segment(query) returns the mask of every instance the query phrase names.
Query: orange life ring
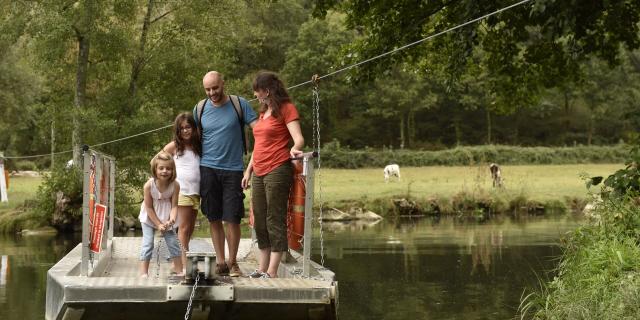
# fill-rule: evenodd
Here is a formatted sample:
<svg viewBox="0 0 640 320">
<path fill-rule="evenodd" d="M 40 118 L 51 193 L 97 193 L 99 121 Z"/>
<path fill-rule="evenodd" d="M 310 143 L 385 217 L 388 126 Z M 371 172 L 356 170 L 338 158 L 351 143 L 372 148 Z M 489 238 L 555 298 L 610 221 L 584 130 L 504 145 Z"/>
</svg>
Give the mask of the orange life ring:
<svg viewBox="0 0 640 320">
<path fill-rule="evenodd" d="M 304 234 L 304 214 L 306 189 L 305 184 L 305 178 L 303 175 L 303 166 L 301 161 L 293 161 L 293 182 L 289 196 L 289 200 L 287 218 L 287 228 L 288 244 L 289 248 L 296 250 L 300 250 L 302 246 L 301 240 Z"/>
</svg>

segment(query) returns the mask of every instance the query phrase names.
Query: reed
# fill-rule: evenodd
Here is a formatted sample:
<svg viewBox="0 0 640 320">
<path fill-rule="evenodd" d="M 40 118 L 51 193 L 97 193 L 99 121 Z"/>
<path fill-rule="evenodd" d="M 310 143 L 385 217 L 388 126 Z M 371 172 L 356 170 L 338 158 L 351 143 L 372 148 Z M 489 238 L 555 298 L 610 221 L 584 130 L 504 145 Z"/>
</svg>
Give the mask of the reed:
<svg viewBox="0 0 640 320">
<path fill-rule="evenodd" d="M 640 313 L 640 243 L 640 210 L 634 201 L 607 200 L 596 208 L 591 217 L 589 224 L 576 230 L 564 243 L 564 251 L 557 269 L 549 282 L 541 281 L 540 287 L 523 296 L 519 311 L 521 318 L 548 319 L 635 319 Z"/>
</svg>

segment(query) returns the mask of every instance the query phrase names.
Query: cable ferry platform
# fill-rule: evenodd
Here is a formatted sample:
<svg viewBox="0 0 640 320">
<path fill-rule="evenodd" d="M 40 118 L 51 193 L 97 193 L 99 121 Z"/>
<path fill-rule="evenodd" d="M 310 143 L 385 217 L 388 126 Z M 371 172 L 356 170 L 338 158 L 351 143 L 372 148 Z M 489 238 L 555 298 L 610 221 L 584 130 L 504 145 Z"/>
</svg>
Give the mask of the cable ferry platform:
<svg viewBox="0 0 640 320">
<path fill-rule="evenodd" d="M 47 281 L 45 315 L 46 320 L 107 319 L 186 319 L 337 319 L 338 287 L 334 273 L 311 260 L 313 185 L 313 165 L 310 160 L 316 153 L 305 154 L 301 173 L 295 179 L 302 179 L 305 190 L 304 203 L 296 202 L 297 214 L 304 206 L 304 212 L 292 217 L 303 229 L 290 233 L 289 249 L 279 267 L 277 278 L 257 279 L 247 277 L 258 267 L 257 259 L 259 251 L 256 243 L 250 239 L 241 239 L 237 259 L 240 268 L 244 276 L 234 277 L 215 275 L 216 256 L 210 238 L 195 238 L 190 240 L 185 276 L 177 276 L 171 273 L 168 249 L 163 239 L 156 237 L 148 277 L 142 278 L 139 274 L 139 257 L 142 237 L 114 237 L 115 177 L 115 158 L 87 149 L 84 154 L 82 241 L 47 272 Z"/>
<path fill-rule="evenodd" d="M 170 275 L 171 264 L 167 261 L 168 251 L 161 245 L 160 258 L 155 251 L 147 279 L 139 277 L 139 254 L 141 239 L 136 237 L 114 237 L 101 259 L 94 262 L 94 267 L 89 276 L 80 276 L 81 243 L 48 271 L 46 319 L 176 319 L 184 317 L 190 297 L 193 290 L 193 318 L 216 319 L 265 319 L 270 314 L 282 319 L 336 319 L 337 283 L 332 272 L 312 262 L 310 277 L 302 277 L 303 257 L 295 252 L 281 264 L 278 274 L 279 278 L 265 279 L 254 279 L 246 276 L 257 268 L 257 244 L 252 244 L 251 239 L 242 239 L 237 259 L 244 276 L 234 277 L 214 275 L 213 279 L 200 280 L 196 288 L 184 278 Z M 210 238 L 195 238 L 190 241 L 191 252 L 214 253 Z"/>
</svg>

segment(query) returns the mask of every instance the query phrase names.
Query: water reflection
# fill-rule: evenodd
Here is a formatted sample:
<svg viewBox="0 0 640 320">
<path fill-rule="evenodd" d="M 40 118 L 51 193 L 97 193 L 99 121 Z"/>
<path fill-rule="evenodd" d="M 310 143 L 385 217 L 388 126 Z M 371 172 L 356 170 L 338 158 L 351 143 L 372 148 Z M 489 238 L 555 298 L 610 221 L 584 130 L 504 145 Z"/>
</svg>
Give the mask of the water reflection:
<svg viewBox="0 0 640 320">
<path fill-rule="evenodd" d="M 556 256 L 561 253 L 557 245 L 561 236 L 578 226 L 579 222 L 570 218 L 537 218 L 514 219 L 505 218 L 492 220 L 481 224 L 452 218 L 385 221 L 369 227 L 358 226 L 333 228 L 325 223 L 324 241 L 325 265 L 336 273 L 340 286 L 340 301 L 339 314 L 342 319 L 506 319 L 514 317 L 523 288 L 536 286 L 538 277 L 554 267 Z M 320 244 L 318 240 L 314 244 L 315 259 L 319 260 Z"/>
<path fill-rule="evenodd" d="M 44 314 L 46 287 L 46 271 L 51 267 L 80 241 L 79 235 L 54 236 L 50 235 L 28 236 L 0 234 L 0 319 L 7 320 L 43 319 Z"/>
<path fill-rule="evenodd" d="M 430 219 L 385 220 L 374 223 L 324 223 L 323 246 L 326 266 L 335 272 L 340 285 L 338 314 L 341 319 L 510 319 L 514 316 L 523 288 L 537 286 L 537 276 L 554 267 L 555 262 L 552 258 L 561 253 L 556 244 L 564 233 L 577 227 L 579 222 L 569 218 L 536 218 L 519 219 L 496 219 L 483 223 L 472 222 L 450 218 Z M 71 235 L 26 237 L 0 234 L 0 319 L 6 320 L 42 319 L 44 315 L 47 270 L 52 266 L 80 241 L 80 234 Z M 314 245 L 314 260 L 320 261 L 320 234 L 316 233 Z M 201 237 L 208 237 L 208 227 L 195 231 Z"/>
<path fill-rule="evenodd" d="M 7 279 L 9 275 L 9 256 L 7 255 L 2 255 L 0 258 L 0 303 L 2 303 L 6 302 L 6 289 Z"/>
</svg>

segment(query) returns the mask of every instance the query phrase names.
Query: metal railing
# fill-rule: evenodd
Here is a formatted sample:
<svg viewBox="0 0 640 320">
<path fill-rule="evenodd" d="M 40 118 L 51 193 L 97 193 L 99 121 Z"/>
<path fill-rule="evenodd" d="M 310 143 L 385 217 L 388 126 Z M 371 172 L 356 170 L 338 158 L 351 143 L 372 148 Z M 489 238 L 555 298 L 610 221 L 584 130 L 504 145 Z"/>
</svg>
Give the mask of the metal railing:
<svg viewBox="0 0 640 320">
<path fill-rule="evenodd" d="M 89 269 L 91 264 L 91 271 L 96 268 L 93 263 L 95 255 L 101 255 L 110 254 L 104 250 L 111 242 L 113 238 L 114 225 L 115 185 L 115 158 L 111 156 L 92 150 L 85 146 L 83 149 L 83 186 L 82 227 L 82 256 L 80 274 L 88 277 L 91 273 Z M 104 218 L 100 216 L 98 208 L 99 206 L 106 207 Z"/>
<path fill-rule="evenodd" d="M 303 164 L 303 170 L 302 174 L 305 180 L 305 197 L 304 220 L 303 250 L 302 273 L 303 277 L 309 277 L 311 269 L 311 259 L 313 227 L 313 216 L 314 182 L 314 170 L 313 159 L 318 156 L 318 152 L 312 152 L 304 153 L 292 160 L 302 160 Z"/>
</svg>

